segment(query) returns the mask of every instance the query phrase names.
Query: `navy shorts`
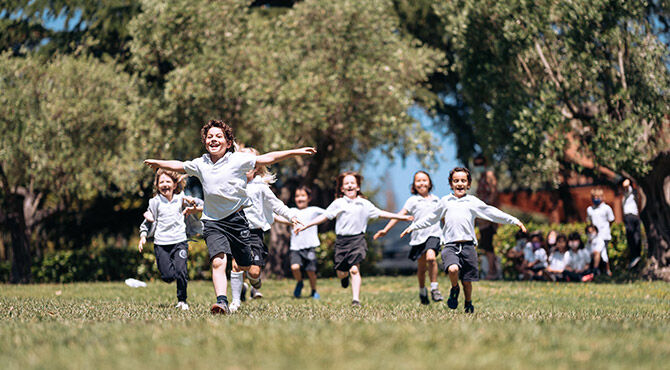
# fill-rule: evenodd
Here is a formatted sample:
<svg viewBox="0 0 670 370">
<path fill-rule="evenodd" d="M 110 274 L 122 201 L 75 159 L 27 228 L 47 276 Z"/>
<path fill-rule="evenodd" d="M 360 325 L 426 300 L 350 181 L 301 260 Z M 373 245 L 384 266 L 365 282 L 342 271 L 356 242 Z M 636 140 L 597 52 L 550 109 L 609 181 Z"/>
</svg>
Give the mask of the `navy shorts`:
<svg viewBox="0 0 670 370">
<path fill-rule="evenodd" d="M 442 256 L 445 272 L 448 272 L 449 265 L 457 265 L 459 268 L 460 280 L 468 282 L 479 281 L 478 259 L 474 244 L 471 242 L 453 242 L 443 245 Z"/>
<path fill-rule="evenodd" d="M 239 266 L 246 267 L 251 265 L 253 256 L 251 248 L 251 234 L 247 220 L 243 211 L 241 210 L 219 220 L 203 220 L 203 236 L 206 242 L 209 254 L 210 261 L 216 256 L 222 253 L 232 256 Z"/>
</svg>

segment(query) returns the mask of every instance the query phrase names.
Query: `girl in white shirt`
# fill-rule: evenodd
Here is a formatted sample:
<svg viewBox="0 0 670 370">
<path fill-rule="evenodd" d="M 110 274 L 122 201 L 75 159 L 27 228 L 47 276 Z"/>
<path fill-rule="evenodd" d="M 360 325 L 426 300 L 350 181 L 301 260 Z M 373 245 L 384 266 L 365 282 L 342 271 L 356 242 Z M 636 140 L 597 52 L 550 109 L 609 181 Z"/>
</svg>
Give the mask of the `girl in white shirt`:
<svg viewBox="0 0 670 370">
<path fill-rule="evenodd" d="M 419 286 L 419 296 L 421 304 L 429 304 L 428 293 L 425 287 L 425 274 L 428 269 L 431 285 L 431 297 L 436 302 L 444 300 L 439 290 L 437 281 L 438 269 L 436 257 L 440 250 L 440 226 L 439 221 L 429 227 L 412 233 L 410 243 L 411 249 L 409 255 L 410 260 L 417 261 L 417 275 Z M 431 193 L 433 186 L 432 180 L 427 172 L 419 171 L 415 173 L 411 189 L 412 196 L 406 201 L 399 214 L 404 215 L 412 215 L 416 220 L 430 215 L 439 202 L 439 198 Z M 386 226 L 374 235 L 374 239 L 384 236 L 391 228 L 397 224 L 398 220 L 390 220 Z"/>
<path fill-rule="evenodd" d="M 548 277 L 552 280 L 565 281 L 564 271 L 569 263 L 570 255 L 567 249 L 567 237 L 563 234 L 559 234 L 556 238 L 556 245 L 553 249 L 549 257 L 549 265 L 546 270 Z"/>
<path fill-rule="evenodd" d="M 593 278 L 593 273 L 589 273 L 589 265 L 591 261 L 591 256 L 585 248 L 580 236 L 578 232 L 573 232 L 568 236 L 569 259 L 564 272 L 569 281 L 575 282 L 586 281 L 591 281 Z"/>
<path fill-rule="evenodd" d="M 360 262 L 365 259 L 367 251 L 367 244 L 364 237 L 368 221 L 373 218 L 384 218 L 411 221 L 413 217 L 380 210 L 369 201 L 360 196 L 361 175 L 355 172 L 343 172 L 337 178 L 337 191 L 336 198 L 327 209 L 325 214 L 317 217 L 307 224 L 294 229 L 296 234 L 309 227 L 323 223 L 330 219 L 336 218 L 335 232 L 336 236 L 334 262 L 337 275 L 341 280 L 341 284 L 344 289 L 349 286 L 349 276 L 351 276 L 352 296 L 352 307 L 360 306 L 359 294 L 361 285 Z"/>
<path fill-rule="evenodd" d="M 188 272 L 187 268 L 188 252 L 188 238 L 186 230 L 185 216 L 202 211 L 203 200 L 189 197 L 183 194 L 183 177 L 174 172 L 160 169 L 156 173 L 154 183 L 156 194 L 149 202 L 149 206 L 144 215 L 145 219 L 140 227 L 140 240 L 137 248 L 141 254 L 147 237 L 154 236 L 154 251 L 159 272 L 162 280 L 169 283 L 176 280 L 178 302 L 176 307 L 185 310 L 189 309 L 187 302 L 187 290 Z"/>
<path fill-rule="evenodd" d="M 443 244 L 442 257 L 445 269 L 448 273 L 452 286 L 447 304 L 449 308 L 456 309 L 458 305 L 458 297 L 459 293 L 458 280 L 460 276 L 465 295 L 465 313 L 474 313 L 474 307 L 472 303 L 472 281 L 479 281 L 478 263 L 477 254 L 475 248 L 477 241 L 474 228 L 474 223 L 476 218 L 499 223 L 514 224 L 520 227 L 522 231 L 526 231 L 525 227 L 518 219 L 484 203 L 475 196 L 466 194 L 471 184 L 471 176 L 468 169 L 461 167 L 456 167 L 450 171 L 449 182 L 454 194 L 443 197 L 434 210 L 428 217 L 417 220 L 401 233 L 401 237 L 416 230 L 429 227 L 437 223 L 440 219 L 444 219 L 441 240 Z"/>
</svg>

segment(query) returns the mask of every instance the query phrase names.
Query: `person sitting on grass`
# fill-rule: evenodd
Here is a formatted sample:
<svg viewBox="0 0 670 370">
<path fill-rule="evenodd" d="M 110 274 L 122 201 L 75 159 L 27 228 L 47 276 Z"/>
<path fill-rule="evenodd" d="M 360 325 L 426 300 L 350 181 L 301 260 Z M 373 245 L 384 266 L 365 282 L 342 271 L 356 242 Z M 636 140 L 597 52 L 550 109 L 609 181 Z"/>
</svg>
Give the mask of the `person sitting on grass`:
<svg viewBox="0 0 670 370">
<path fill-rule="evenodd" d="M 472 181 L 469 170 L 463 167 L 456 167 L 450 171 L 449 182 L 453 193 L 442 198 L 433 211 L 429 216 L 416 220 L 400 234 L 401 238 L 416 230 L 430 227 L 444 218 L 441 239 L 443 249 L 441 254 L 445 269 L 449 276 L 452 287 L 447 302 L 449 309 L 456 309 L 458 305 L 458 298 L 460 289 L 458 283 L 460 276 L 465 296 L 465 303 L 464 308 L 466 313 L 474 313 L 474 307 L 472 301 L 472 282 L 479 281 L 478 260 L 475 248 L 477 241 L 474 227 L 475 219 L 479 218 L 493 222 L 517 225 L 522 231 L 526 231 L 525 226 L 516 218 L 492 206 L 486 204 L 478 198 L 467 193 Z"/>
<path fill-rule="evenodd" d="M 547 266 L 547 254 L 543 244 L 542 232 L 535 232 L 531 234 L 530 241 L 527 245 L 524 251 L 524 257 L 526 265 L 526 269 L 528 270 L 528 278 L 532 280 L 544 280 L 544 273 Z"/>
<path fill-rule="evenodd" d="M 591 256 L 585 248 L 580 236 L 579 232 L 574 232 L 569 235 L 568 240 L 569 252 L 568 250 L 569 258 L 564 273 L 568 281 L 575 282 L 585 281 L 584 282 L 593 280 L 594 274 L 589 271 L 589 265 L 591 261 Z"/>
<path fill-rule="evenodd" d="M 553 281 L 566 281 L 564 271 L 569 261 L 570 256 L 567 249 L 567 237 L 563 234 L 558 234 L 556 238 L 556 245 L 552 250 L 549 257 L 549 265 L 546 270 L 547 278 Z"/>
</svg>

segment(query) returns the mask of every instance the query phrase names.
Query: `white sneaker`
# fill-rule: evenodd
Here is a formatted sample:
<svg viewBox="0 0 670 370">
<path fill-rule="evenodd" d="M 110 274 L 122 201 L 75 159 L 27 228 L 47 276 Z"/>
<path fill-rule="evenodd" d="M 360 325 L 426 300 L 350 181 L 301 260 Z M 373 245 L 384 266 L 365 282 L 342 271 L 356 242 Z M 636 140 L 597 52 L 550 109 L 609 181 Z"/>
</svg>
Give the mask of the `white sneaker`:
<svg viewBox="0 0 670 370">
<path fill-rule="evenodd" d="M 184 311 L 189 310 L 189 307 L 187 303 L 182 301 L 179 301 L 175 307 L 175 308 L 179 308 Z"/>
<path fill-rule="evenodd" d="M 237 311 L 240 308 L 241 302 L 237 301 L 233 301 L 229 306 L 229 309 L 231 313 L 233 313 Z"/>
<path fill-rule="evenodd" d="M 254 299 L 263 298 L 263 295 L 260 291 L 253 287 L 251 287 L 250 294 L 251 298 Z"/>
</svg>

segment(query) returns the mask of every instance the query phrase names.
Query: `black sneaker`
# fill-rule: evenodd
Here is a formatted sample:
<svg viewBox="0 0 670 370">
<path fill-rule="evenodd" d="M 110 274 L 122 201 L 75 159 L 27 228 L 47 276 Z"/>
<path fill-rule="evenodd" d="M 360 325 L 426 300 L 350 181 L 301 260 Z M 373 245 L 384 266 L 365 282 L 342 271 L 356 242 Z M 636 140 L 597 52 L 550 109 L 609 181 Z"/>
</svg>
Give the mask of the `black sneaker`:
<svg viewBox="0 0 670 370">
<path fill-rule="evenodd" d="M 451 288 L 449 297 L 447 301 L 447 304 L 450 309 L 456 309 L 458 305 L 459 288 L 460 287 L 456 286 Z"/>
<path fill-rule="evenodd" d="M 430 302 L 428 297 L 428 293 L 426 288 L 422 288 L 421 287 L 419 296 L 421 304 L 426 305 L 428 305 Z"/>
<path fill-rule="evenodd" d="M 465 310 L 465 313 L 474 313 L 474 306 L 473 306 L 471 301 L 469 302 L 465 302 L 464 306 Z"/>
<path fill-rule="evenodd" d="M 227 303 L 223 302 L 219 303 L 216 303 L 212 305 L 211 309 L 211 313 L 214 314 L 230 315 L 230 310 Z"/>
<path fill-rule="evenodd" d="M 353 300 L 352 303 L 352 307 L 361 307 L 361 303 L 357 300 Z"/>
<path fill-rule="evenodd" d="M 441 293 L 438 289 L 432 289 L 431 292 L 432 300 L 436 302 L 439 302 L 444 300 L 444 299 Z"/>
<path fill-rule="evenodd" d="M 341 284 L 342 288 L 347 288 L 349 285 L 349 276 L 346 277 L 342 279 L 341 280 Z"/>
</svg>

